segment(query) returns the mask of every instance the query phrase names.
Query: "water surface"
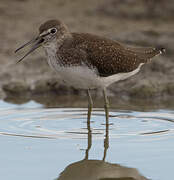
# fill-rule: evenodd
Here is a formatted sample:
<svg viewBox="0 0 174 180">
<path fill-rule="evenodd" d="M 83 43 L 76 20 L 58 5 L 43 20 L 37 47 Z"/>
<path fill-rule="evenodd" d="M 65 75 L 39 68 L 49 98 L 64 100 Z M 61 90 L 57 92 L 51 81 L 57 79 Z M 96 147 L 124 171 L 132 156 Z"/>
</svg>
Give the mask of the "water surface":
<svg viewBox="0 0 174 180">
<path fill-rule="evenodd" d="M 135 179 L 142 180 L 146 179 L 161 180 L 169 180 L 173 179 L 174 151 L 174 111 L 170 109 L 161 109 L 145 111 L 136 111 L 111 109 L 109 125 L 105 123 L 104 113 L 102 108 L 95 108 L 93 112 L 90 124 L 86 121 L 86 108 L 47 108 L 33 101 L 20 105 L 12 104 L 0 101 L 0 140 L 1 144 L 0 153 L 0 179 L 7 180 L 13 179 L 14 180 L 36 180 L 40 179 L 45 180 L 52 179 L 67 180 L 88 180 L 103 180 L 109 178 Z"/>
</svg>

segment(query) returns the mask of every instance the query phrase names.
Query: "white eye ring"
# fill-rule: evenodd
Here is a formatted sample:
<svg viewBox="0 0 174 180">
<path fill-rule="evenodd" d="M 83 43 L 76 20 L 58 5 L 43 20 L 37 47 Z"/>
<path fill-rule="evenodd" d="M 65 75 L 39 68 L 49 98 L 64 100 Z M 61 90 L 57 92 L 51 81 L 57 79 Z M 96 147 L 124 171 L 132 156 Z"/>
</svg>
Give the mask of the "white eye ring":
<svg viewBox="0 0 174 180">
<path fill-rule="evenodd" d="M 57 30 L 56 28 L 51 28 L 50 30 L 49 28 L 49 33 L 54 34 L 58 31 Z"/>
</svg>

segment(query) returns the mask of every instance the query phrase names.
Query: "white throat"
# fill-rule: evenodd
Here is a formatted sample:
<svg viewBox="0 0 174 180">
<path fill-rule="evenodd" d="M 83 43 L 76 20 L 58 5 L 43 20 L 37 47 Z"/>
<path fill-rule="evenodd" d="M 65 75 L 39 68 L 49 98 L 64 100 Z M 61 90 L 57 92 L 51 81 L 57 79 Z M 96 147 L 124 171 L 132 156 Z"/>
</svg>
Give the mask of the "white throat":
<svg viewBox="0 0 174 180">
<path fill-rule="evenodd" d="M 54 40 L 43 45 L 44 48 L 47 54 L 54 53 L 55 55 L 57 51 L 59 47 L 58 48 L 58 44 L 55 38 Z"/>
<path fill-rule="evenodd" d="M 47 57 L 47 61 L 50 67 L 54 70 L 56 70 L 55 67 L 57 67 L 59 65 L 57 57 L 57 51 L 59 47 L 57 42 L 56 39 L 46 44 L 43 45 L 45 46 L 43 46 Z"/>
</svg>

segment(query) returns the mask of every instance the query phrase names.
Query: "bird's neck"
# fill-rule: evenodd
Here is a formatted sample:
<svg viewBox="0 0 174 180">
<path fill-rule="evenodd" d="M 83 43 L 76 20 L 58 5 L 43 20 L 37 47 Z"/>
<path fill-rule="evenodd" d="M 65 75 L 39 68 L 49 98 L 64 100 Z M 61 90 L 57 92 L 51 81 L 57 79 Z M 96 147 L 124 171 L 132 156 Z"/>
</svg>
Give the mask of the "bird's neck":
<svg viewBox="0 0 174 180">
<path fill-rule="evenodd" d="M 56 54 L 57 51 L 59 47 L 59 45 L 56 40 L 54 40 L 48 44 L 44 46 L 44 49 L 47 55 L 52 54 Z"/>
<path fill-rule="evenodd" d="M 51 54 L 49 53 L 53 54 L 56 54 L 59 50 L 60 48 L 64 43 L 67 39 L 71 39 L 72 37 L 73 36 L 69 33 L 64 33 L 60 38 L 56 38 L 54 39 L 50 42 L 44 46 L 44 48 L 47 54 Z"/>
</svg>

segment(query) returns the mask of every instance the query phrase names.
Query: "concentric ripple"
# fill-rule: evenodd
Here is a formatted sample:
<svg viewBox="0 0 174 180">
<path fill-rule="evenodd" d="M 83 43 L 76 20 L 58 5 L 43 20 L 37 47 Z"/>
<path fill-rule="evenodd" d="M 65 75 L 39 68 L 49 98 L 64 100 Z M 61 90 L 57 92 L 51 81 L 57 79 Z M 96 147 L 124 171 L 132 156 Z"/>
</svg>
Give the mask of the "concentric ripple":
<svg viewBox="0 0 174 180">
<path fill-rule="evenodd" d="M 7 103 L 1 102 L 0 105 L 0 135 L 20 136 L 24 137 L 35 138 L 47 138 L 51 139 L 68 138 L 72 139 L 73 138 L 87 138 L 89 130 L 89 125 L 87 130 L 86 115 L 88 109 L 78 108 L 44 108 L 40 105 L 32 101 L 28 103 L 23 105 L 12 105 Z M 119 111 L 111 110 L 110 114 L 109 133 L 109 138 L 123 138 L 136 140 L 143 139 L 157 139 L 174 137 L 174 111 L 170 111 L 162 110 L 151 112 L 123 111 Z M 104 137 L 106 128 L 105 119 L 105 115 L 103 109 L 94 109 L 91 120 L 90 128 L 93 136 L 93 138 L 99 139 Z"/>
</svg>

